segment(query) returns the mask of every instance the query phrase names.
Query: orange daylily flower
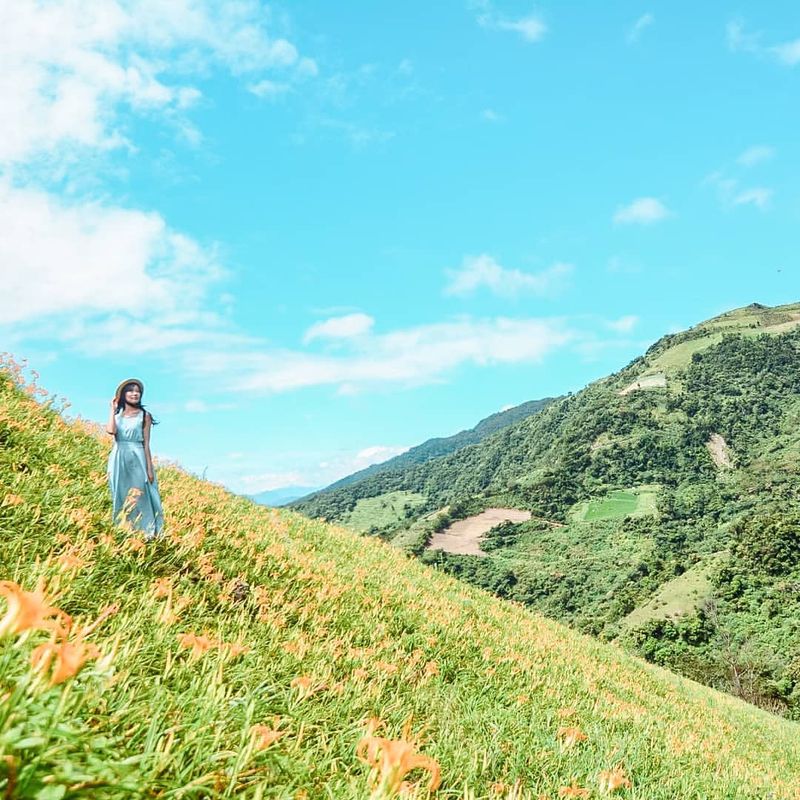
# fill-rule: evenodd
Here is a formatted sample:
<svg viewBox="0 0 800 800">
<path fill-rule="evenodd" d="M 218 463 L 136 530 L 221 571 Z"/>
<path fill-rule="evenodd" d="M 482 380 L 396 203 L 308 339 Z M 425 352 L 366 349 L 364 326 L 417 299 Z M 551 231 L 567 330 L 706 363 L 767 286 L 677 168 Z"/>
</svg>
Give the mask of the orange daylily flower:
<svg viewBox="0 0 800 800">
<path fill-rule="evenodd" d="M 578 786 L 577 782 L 573 781 L 572 786 L 560 787 L 558 794 L 559 797 L 590 797 L 590 792 L 588 789 Z"/>
<path fill-rule="evenodd" d="M 558 729 L 557 736 L 562 741 L 562 745 L 566 748 L 570 748 L 579 742 L 588 739 L 587 735 L 581 731 L 578 727 L 562 727 Z"/>
<path fill-rule="evenodd" d="M 60 622 L 68 623 L 70 618 L 61 610 L 51 605 L 47 600 L 44 593 L 44 582 L 41 578 L 33 591 L 25 591 L 17 584 L 10 581 L 0 581 L 0 595 L 5 596 L 8 608 L 5 615 L 0 622 L 0 638 L 10 634 L 14 635 L 30 630 L 53 630 L 58 628 Z"/>
<path fill-rule="evenodd" d="M 370 766 L 375 774 L 374 784 L 377 796 L 384 797 L 386 793 L 395 794 L 410 787 L 403 780 L 408 773 L 416 769 L 421 769 L 430 773 L 428 791 L 435 791 L 441 783 L 439 764 L 431 758 L 418 753 L 413 742 L 406 739 L 393 740 L 368 735 L 362 738 L 357 747 L 356 754 L 359 759 Z"/>
<path fill-rule="evenodd" d="M 622 788 L 630 788 L 632 784 L 626 775 L 622 767 L 618 766 L 612 770 L 602 771 L 598 775 L 600 788 L 602 792 L 610 793 Z"/>
<path fill-rule="evenodd" d="M 179 634 L 178 638 L 181 647 L 192 650 L 191 656 L 195 659 L 217 646 L 218 642 L 205 635 L 198 636 L 195 634 L 188 633 L 184 634 Z"/>
<path fill-rule="evenodd" d="M 425 666 L 424 671 L 424 675 L 427 677 L 431 677 L 439 674 L 440 672 L 439 668 L 435 661 L 428 661 Z"/>
<path fill-rule="evenodd" d="M 35 648 L 31 655 L 31 663 L 34 669 L 39 672 L 45 672 L 49 667 L 51 662 L 55 657 L 55 665 L 49 682 L 51 686 L 55 686 L 76 675 L 87 661 L 95 659 L 101 655 L 95 644 L 83 642 L 83 636 L 79 635 L 72 642 L 63 639 L 59 642 L 53 641 L 42 644 Z"/>
<path fill-rule="evenodd" d="M 266 749 L 279 738 L 285 735 L 286 731 L 279 731 L 275 728 L 270 728 L 265 725 L 252 725 L 250 731 L 254 741 L 254 746 L 256 750 L 262 750 Z"/>
<path fill-rule="evenodd" d="M 250 652 L 252 648 L 239 642 L 232 642 L 226 643 L 224 642 L 220 644 L 220 649 L 225 650 L 230 658 L 235 658 L 241 655 L 244 655 Z"/>
<path fill-rule="evenodd" d="M 155 580 L 152 584 L 152 591 L 155 598 L 167 597 L 170 593 L 172 589 L 172 578 L 167 577 L 163 577 Z"/>
</svg>

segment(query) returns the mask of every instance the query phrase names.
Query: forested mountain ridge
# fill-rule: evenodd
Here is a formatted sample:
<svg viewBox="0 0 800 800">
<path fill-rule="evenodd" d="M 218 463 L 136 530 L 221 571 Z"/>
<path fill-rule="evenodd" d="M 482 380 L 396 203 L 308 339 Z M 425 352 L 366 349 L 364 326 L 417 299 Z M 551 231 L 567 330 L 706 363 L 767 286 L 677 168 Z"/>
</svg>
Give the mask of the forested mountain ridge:
<svg viewBox="0 0 800 800">
<path fill-rule="evenodd" d="M 403 470 L 413 465 L 420 464 L 451 453 L 466 446 L 477 443 L 499 430 L 540 411 L 557 398 L 547 398 L 529 401 L 493 414 L 482 420 L 471 429 L 463 430 L 451 436 L 432 438 L 392 458 L 378 464 L 374 464 L 345 477 L 314 493 L 315 494 L 332 491 L 352 484 L 380 473 Z M 312 496 L 306 496 L 293 502 L 298 505 L 312 500 Z"/>
<path fill-rule="evenodd" d="M 441 568 L 602 637 L 621 639 L 652 660 L 785 713 L 800 717 L 800 484 L 797 465 L 800 453 L 800 304 L 771 308 L 754 304 L 722 315 L 678 334 L 666 335 L 624 369 L 469 447 L 403 471 L 374 476 L 333 492 L 321 494 L 298 508 L 307 513 L 348 522 L 368 508 L 387 505 L 397 513 L 363 528 L 406 547 Z M 431 532 L 453 519 L 499 504 L 531 510 L 532 522 L 497 527 L 484 542 L 485 557 L 461 556 L 424 549 Z"/>
</svg>

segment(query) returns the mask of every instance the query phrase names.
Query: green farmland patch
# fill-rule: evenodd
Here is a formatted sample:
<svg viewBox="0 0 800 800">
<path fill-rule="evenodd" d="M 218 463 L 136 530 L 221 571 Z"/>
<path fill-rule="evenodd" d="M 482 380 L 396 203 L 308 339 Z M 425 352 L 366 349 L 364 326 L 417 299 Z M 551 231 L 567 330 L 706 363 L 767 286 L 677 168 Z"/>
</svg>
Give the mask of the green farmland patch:
<svg viewBox="0 0 800 800">
<path fill-rule="evenodd" d="M 581 502 L 574 507 L 572 514 L 573 522 L 590 522 L 609 519 L 617 519 L 632 516 L 655 515 L 658 492 L 658 486 L 647 485 L 631 489 L 611 491 L 603 497 Z"/>
<path fill-rule="evenodd" d="M 373 528 L 383 528 L 395 525 L 406 518 L 406 510 L 414 510 L 425 502 L 425 497 L 418 493 L 403 491 L 394 491 L 374 497 L 360 499 L 353 510 L 341 518 L 342 524 L 360 532 L 366 532 Z"/>
</svg>

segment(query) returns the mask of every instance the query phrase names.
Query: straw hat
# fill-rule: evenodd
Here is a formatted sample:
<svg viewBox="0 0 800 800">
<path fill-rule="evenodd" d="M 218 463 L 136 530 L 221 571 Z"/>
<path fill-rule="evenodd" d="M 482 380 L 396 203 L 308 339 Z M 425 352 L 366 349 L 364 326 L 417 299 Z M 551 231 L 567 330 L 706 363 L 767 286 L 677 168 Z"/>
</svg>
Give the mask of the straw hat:
<svg viewBox="0 0 800 800">
<path fill-rule="evenodd" d="M 131 378 L 123 381 L 118 385 L 115 395 L 119 400 L 125 400 L 120 396 L 125 386 L 129 384 L 137 384 L 140 390 L 140 395 L 143 395 L 144 391 L 144 386 L 141 380 L 135 378 Z"/>
</svg>

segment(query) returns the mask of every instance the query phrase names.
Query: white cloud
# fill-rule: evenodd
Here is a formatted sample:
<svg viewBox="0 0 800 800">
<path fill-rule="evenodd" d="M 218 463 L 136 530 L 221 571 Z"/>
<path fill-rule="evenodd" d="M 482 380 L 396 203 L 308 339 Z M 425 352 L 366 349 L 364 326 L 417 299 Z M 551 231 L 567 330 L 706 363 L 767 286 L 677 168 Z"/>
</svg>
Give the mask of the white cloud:
<svg viewBox="0 0 800 800">
<path fill-rule="evenodd" d="M 547 32 L 547 26 L 540 18 L 534 15 L 530 15 L 516 19 L 509 19 L 497 13 L 489 0 L 473 0 L 470 4 L 477 13 L 476 17 L 478 24 L 482 27 L 489 29 L 510 31 L 520 34 L 527 42 L 539 42 Z"/>
<path fill-rule="evenodd" d="M 501 30 L 509 30 L 519 33 L 526 40 L 530 42 L 539 42 L 547 31 L 547 26 L 538 18 L 534 16 L 530 16 L 516 20 L 497 20 L 494 26 Z"/>
<path fill-rule="evenodd" d="M 732 200 L 733 205 L 754 205 L 763 210 L 768 204 L 773 193 L 770 189 L 762 187 L 754 187 L 736 193 Z"/>
<path fill-rule="evenodd" d="M 495 123 L 504 121 L 505 117 L 492 109 L 486 108 L 480 113 L 483 119 L 489 122 Z"/>
<path fill-rule="evenodd" d="M 410 450 L 408 446 L 397 446 L 375 445 L 363 449 L 358 452 L 355 457 L 353 467 L 354 471 L 364 468 L 371 465 L 381 463 Z"/>
<path fill-rule="evenodd" d="M 639 322 L 639 317 L 634 315 L 628 315 L 622 317 L 617 320 L 608 322 L 607 324 L 610 329 L 620 333 L 628 333 L 632 331 Z"/>
<path fill-rule="evenodd" d="M 67 203 L 39 189 L 15 188 L 7 181 L 0 181 L 0 262 L 3 266 L 3 290 L 0 294 L 0 331 L 22 342 L 51 338 L 91 355 L 102 356 L 114 353 L 155 353 L 210 344 L 243 347 L 250 339 L 230 332 L 223 319 L 211 309 L 210 289 L 225 276 L 213 247 L 207 248 L 170 228 L 159 214 L 84 202 Z"/>
<path fill-rule="evenodd" d="M 722 171 L 716 171 L 704 179 L 703 183 L 715 187 L 721 203 L 728 208 L 736 206 L 752 205 L 764 210 L 768 206 L 773 194 L 771 189 L 764 187 L 756 187 L 740 188 L 739 179 L 728 176 Z M 745 155 L 750 151 L 745 151 Z"/>
<path fill-rule="evenodd" d="M 315 324 L 310 327 L 304 336 L 303 341 L 307 343 L 317 339 L 348 339 L 364 335 L 370 331 L 374 324 L 374 320 L 371 316 L 361 313 L 355 313 L 344 316 L 336 317 Z"/>
<path fill-rule="evenodd" d="M 565 279 L 572 271 L 572 266 L 564 263 L 557 263 L 537 274 L 526 273 L 519 270 L 503 268 L 491 255 L 482 254 L 476 257 L 472 256 L 465 257 L 459 269 L 446 271 L 450 280 L 444 291 L 449 295 L 465 296 L 474 292 L 480 288 L 485 287 L 498 296 L 513 297 L 522 293 L 530 293 L 540 295 L 548 294 L 561 288 Z"/>
<path fill-rule="evenodd" d="M 539 362 L 551 351 L 568 343 L 574 336 L 563 321 L 500 318 L 485 320 L 466 319 L 420 326 L 381 335 L 371 335 L 353 341 L 353 351 L 343 354 L 311 354 L 297 351 L 244 348 L 228 352 L 210 350 L 193 353 L 183 368 L 203 378 L 213 378 L 222 382 L 228 390 L 257 393 L 283 392 L 316 386 L 350 386 L 358 388 L 386 385 L 417 385 L 441 381 L 454 369 L 467 364 L 483 366 L 498 364 Z"/>
<path fill-rule="evenodd" d="M 648 225 L 666 218 L 672 214 L 661 201 L 652 197 L 643 197 L 635 200 L 627 206 L 620 207 L 614 214 L 613 221 L 617 224 L 635 224 Z"/>
<path fill-rule="evenodd" d="M 760 48 L 760 40 L 761 34 L 748 33 L 745 29 L 744 23 L 739 18 L 728 22 L 726 26 L 726 39 L 729 49 L 733 52 L 757 52 Z"/>
<path fill-rule="evenodd" d="M 253 94 L 261 98 L 272 100 L 286 94 L 291 88 L 289 84 L 284 82 L 279 82 L 265 79 L 248 86 L 248 90 Z"/>
<path fill-rule="evenodd" d="M 629 30 L 626 38 L 627 38 L 628 43 L 634 43 L 638 41 L 643 31 L 654 23 L 655 19 L 654 15 L 651 13 L 645 13 L 644 15 L 640 16 Z"/>
<path fill-rule="evenodd" d="M 294 486 L 302 487 L 310 485 L 299 471 L 268 471 L 254 474 L 239 475 L 231 481 L 235 491 L 247 494 L 257 494 L 261 492 L 282 488 L 290 488 Z"/>
<path fill-rule="evenodd" d="M 751 167 L 771 159 L 775 153 L 774 148 L 766 145 L 756 145 L 748 148 L 737 157 L 737 163 L 746 167 Z"/>
<path fill-rule="evenodd" d="M 733 52 L 745 52 L 773 59 L 784 66 L 793 67 L 800 63 L 800 38 L 772 45 L 763 45 L 763 35 L 760 31 L 754 33 L 747 31 L 742 20 L 736 19 L 729 22 L 726 27 L 726 38 L 729 49 Z"/>
<path fill-rule="evenodd" d="M 162 4 L 151 0 L 52 0 L 46 3 L 20 2 L 0 3 L 0 164 L 9 165 L 28 161 L 40 154 L 52 155 L 56 149 L 79 146 L 102 150 L 118 147 L 127 142 L 121 111 L 130 107 L 135 113 L 157 112 L 167 116 L 181 113 L 200 98 L 200 90 L 187 83 L 193 76 L 202 78 L 212 66 L 220 65 L 236 75 L 294 68 L 308 74 L 312 60 L 301 58 L 294 44 L 267 32 L 265 11 L 256 0 L 244 0 L 234 3 L 216 3 L 211 0 L 179 0 Z"/>
<path fill-rule="evenodd" d="M 783 64 L 789 66 L 794 66 L 800 62 L 800 38 L 790 41 L 772 47 L 771 51 L 778 59 Z"/>
</svg>

